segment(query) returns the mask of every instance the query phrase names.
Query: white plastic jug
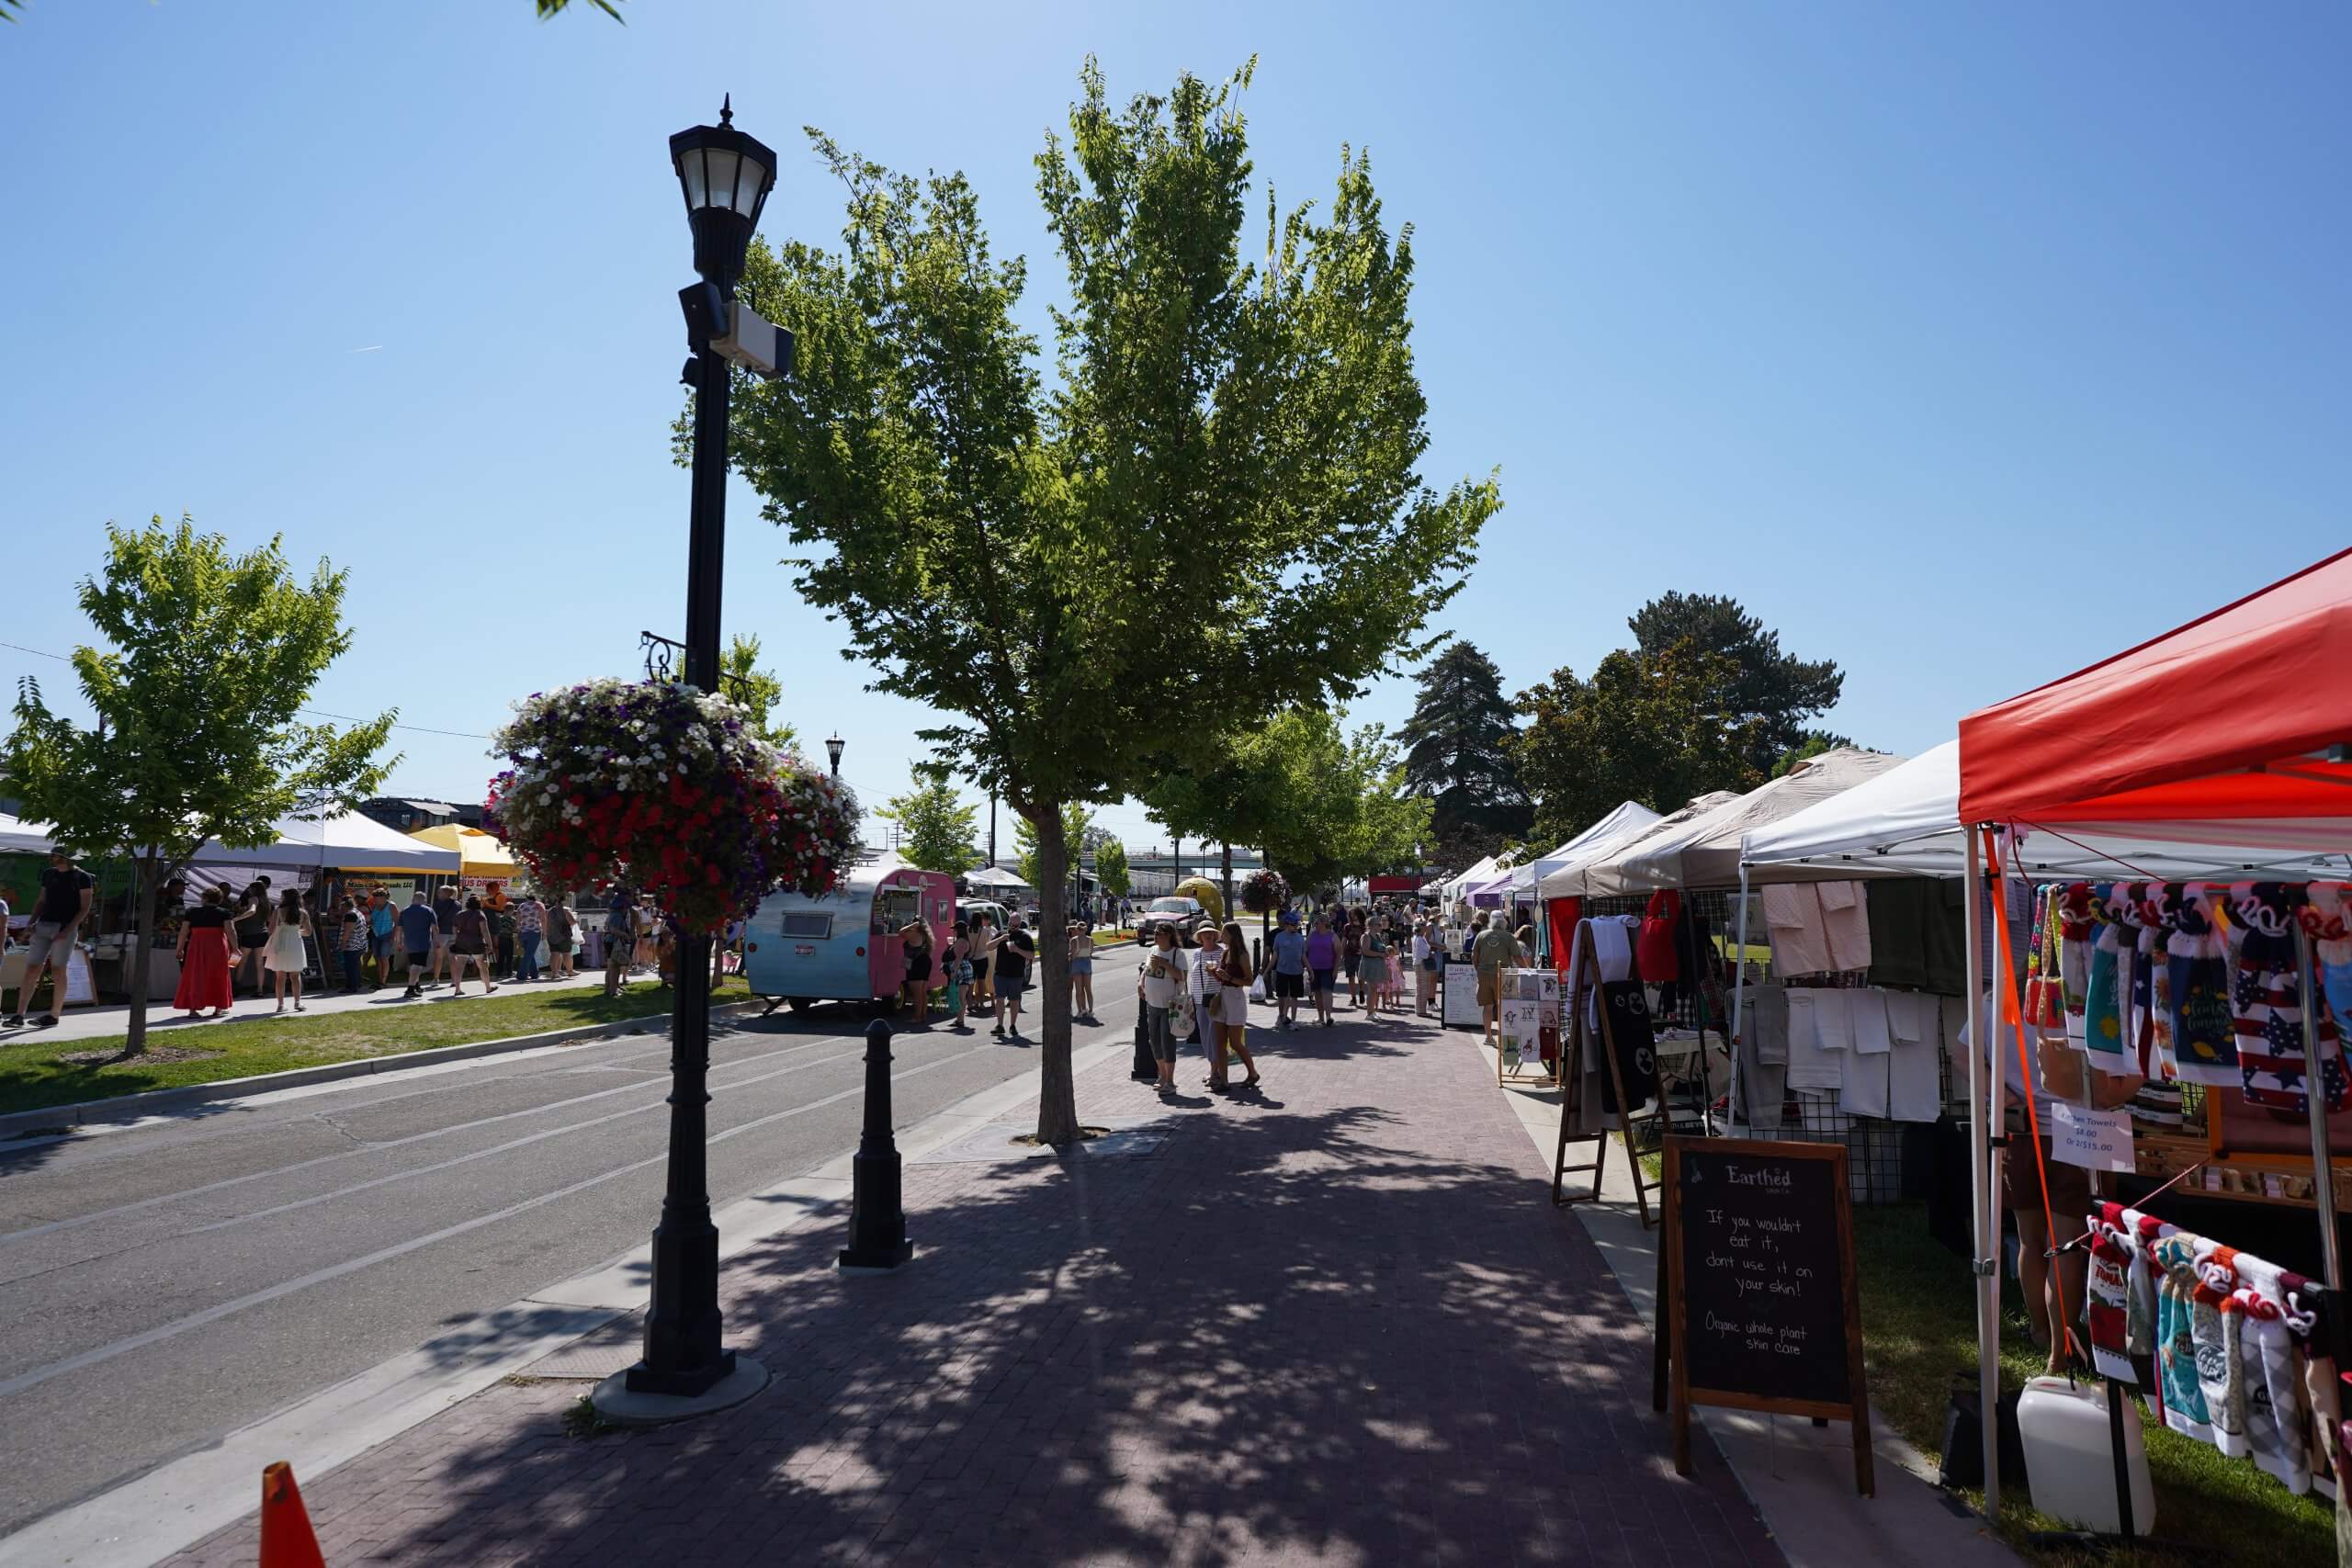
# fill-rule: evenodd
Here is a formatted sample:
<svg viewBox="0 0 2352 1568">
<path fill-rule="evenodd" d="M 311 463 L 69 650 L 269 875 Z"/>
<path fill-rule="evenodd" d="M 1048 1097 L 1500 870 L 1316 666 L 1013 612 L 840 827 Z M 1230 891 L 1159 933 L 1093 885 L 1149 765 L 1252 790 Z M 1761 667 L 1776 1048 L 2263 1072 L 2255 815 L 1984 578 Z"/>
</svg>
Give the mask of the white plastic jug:
<svg viewBox="0 0 2352 1568">
<path fill-rule="evenodd" d="M 2063 1377 L 2042 1376 L 2029 1381 L 2019 1399 L 2018 1420 L 2033 1505 L 2043 1513 L 2098 1532 L 2115 1533 L 2120 1529 L 2108 1401 L 2103 1385 L 2088 1381 L 2074 1385 Z M 2151 1531 L 2154 1516 L 2154 1496 L 2139 1410 L 2128 1397 L 2124 1403 L 2123 1434 L 2133 1529 L 2143 1536 Z"/>
</svg>

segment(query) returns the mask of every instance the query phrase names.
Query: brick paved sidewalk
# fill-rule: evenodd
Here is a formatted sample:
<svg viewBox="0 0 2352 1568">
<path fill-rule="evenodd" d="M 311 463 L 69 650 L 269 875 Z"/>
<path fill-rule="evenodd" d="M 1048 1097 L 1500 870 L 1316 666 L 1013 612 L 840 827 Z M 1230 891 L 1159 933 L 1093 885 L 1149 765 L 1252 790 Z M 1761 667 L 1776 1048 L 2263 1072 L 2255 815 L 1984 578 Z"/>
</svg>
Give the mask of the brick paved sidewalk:
<svg viewBox="0 0 2352 1568">
<path fill-rule="evenodd" d="M 561 1419 L 584 1382 L 502 1384 L 329 1474 L 301 1477 L 331 1568 L 375 1562 L 480 1564 L 986 1563 L 1053 1564 L 1728 1564 L 1782 1561 L 1735 1481 L 1703 1441 L 1693 1480 L 1673 1475 L 1664 1420 L 1648 1410 L 1649 1343 L 1581 1225 L 1549 1205 L 1546 1173 L 1468 1038 L 1406 1020 L 1367 1027 L 1347 1013 L 1340 1028 L 1282 1035 L 1260 1029 L 1263 1092 L 1225 1100 L 1194 1089 L 1203 1064 L 1185 1060 L 1165 1143 L 1148 1156 L 910 1164 L 904 1186 L 918 1261 L 894 1277 L 838 1277 L 839 1223 L 790 1233 L 729 1264 L 724 1284 L 730 1343 L 765 1361 L 775 1381 L 748 1405 L 686 1426 L 582 1439 L 565 1436 Z M 1125 1079 L 1124 1062 L 1080 1079 L 1081 1112 L 1095 1120 L 1155 1112 L 1158 1097 Z M 189 1568 L 252 1564 L 256 1529 L 249 1518 L 170 1560 Z"/>
</svg>

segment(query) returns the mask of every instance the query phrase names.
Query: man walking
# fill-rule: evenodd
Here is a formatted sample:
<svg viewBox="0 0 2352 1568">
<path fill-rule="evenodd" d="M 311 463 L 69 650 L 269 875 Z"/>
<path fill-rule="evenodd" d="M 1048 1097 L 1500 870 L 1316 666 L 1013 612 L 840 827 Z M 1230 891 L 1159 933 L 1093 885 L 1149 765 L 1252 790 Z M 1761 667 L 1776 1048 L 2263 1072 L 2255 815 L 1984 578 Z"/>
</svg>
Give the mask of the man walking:
<svg viewBox="0 0 2352 1568">
<path fill-rule="evenodd" d="M 413 999 L 423 996 L 421 980 L 434 953 L 438 935 L 438 920 L 434 909 L 427 905 L 425 893 L 421 888 L 413 891 L 411 904 L 397 918 L 397 933 L 405 954 L 407 981 L 403 998 Z"/>
<path fill-rule="evenodd" d="M 1295 1029 L 1299 1006 L 1304 998 L 1306 941 L 1299 927 L 1299 919 L 1295 910 L 1284 910 L 1279 918 L 1280 927 L 1272 940 L 1273 992 L 1277 1007 L 1276 1029 L 1286 1032 Z"/>
<path fill-rule="evenodd" d="M 1486 1043 L 1499 1050 L 1499 1010 L 1500 974 L 1505 967 L 1517 962 L 1517 943 L 1499 919 L 1491 922 L 1483 912 L 1474 919 L 1471 952 L 1476 976 L 1476 996 L 1481 1009 Z"/>
<path fill-rule="evenodd" d="M 1028 968 L 1037 951 L 1035 940 L 1026 930 L 1024 917 L 1016 914 L 1010 918 L 1008 931 L 996 945 L 993 968 L 993 986 L 999 1017 L 998 1032 L 1012 1041 L 1021 1041 L 1020 1018 L 1023 993 L 1026 987 Z"/>
<path fill-rule="evenodd" d="M 445 968 L 451 968 L 451 944 L 454 938 L 457 918 L 461 909 L 458 886 L 444 885 L 431 908 L 436 923 L 432 948 L 432 972 L 427 987 L 436 987 L 441 983 Z"/>
<path fill-rule="evenodd" d="M 50 1010 L 38 1020 L 41 1027 L 55 1026 L 65 1005 L 70 963 L 81 925 L 86 920 L 94 895 L 94 878 L 73 864 L 70 854 L 61 847 L 51 849 L 48 866 L 40 874 L 40 888 L 28 933 L 30 947 L 17 993 L 16 1010 L 4 1020 L 7 1027 L 20 1027 L 46 967 L 51 987 Z"/>
</svg>

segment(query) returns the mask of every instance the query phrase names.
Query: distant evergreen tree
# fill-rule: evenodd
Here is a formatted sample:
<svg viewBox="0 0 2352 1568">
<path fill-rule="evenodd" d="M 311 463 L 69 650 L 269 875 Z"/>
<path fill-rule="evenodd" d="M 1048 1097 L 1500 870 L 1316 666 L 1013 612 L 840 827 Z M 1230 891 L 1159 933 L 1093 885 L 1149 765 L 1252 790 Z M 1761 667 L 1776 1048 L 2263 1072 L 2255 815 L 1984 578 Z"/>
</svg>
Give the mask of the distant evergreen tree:
<svg viewBox="0 0 2352 1568">
<path fill-rule="evenodd" d="M 1469 863 L 1529 832 L 1534 816 L 1519 781 L 1512 749 L 1515 737 L 1513 704 L 1504 695 L 1498 667 L 1472 643 L 1456 640 L 1417 676 L 1420 690 L 1412 716 L 1397 733 L 1404 747 L 1407 788 L 1431 802 L 1432 860 L 1437 863 Z"/>
</svg>

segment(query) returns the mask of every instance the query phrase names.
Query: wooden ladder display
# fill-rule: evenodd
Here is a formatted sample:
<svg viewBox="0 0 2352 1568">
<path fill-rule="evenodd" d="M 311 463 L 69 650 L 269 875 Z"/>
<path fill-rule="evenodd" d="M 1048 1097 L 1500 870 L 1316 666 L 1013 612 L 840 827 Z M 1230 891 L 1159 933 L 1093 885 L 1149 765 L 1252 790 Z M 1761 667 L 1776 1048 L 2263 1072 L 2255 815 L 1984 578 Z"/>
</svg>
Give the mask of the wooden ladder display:
<svg viewBox="0 0 2352 1568">
<path fill-rule="evenodd" d="M 1594 1037 L 1588 1021 L 1587 998 L 1593 995 L 1596 1004 L 1589 1011 L 1599 1019 L 1599 1043 L 1617 1107 L 1615 1130 L 1622 1141 L 1634 1182 L 1641 1223 L 1645 1230 L 1656 1224 L 1648 1198 L 1652 1188 L 1636 1153 L 1636 1127 L 1658 1129 L 1660 1147 L 1671 1124 L 1662 1082 L 1653 1055 L 1649 1088 L 1654 1111 L 1635 1112 L 1626 1089 L 1607 1009 L 1597 1005 L 1598 968 L 1589 919 L 1577 924 L 1569 967 L 1577 983 L 1563 986 L 1564 1027 L 1558 1064 L 1562 1104 L 1560 1128 L 1556 1143 L 1552 1196 L 1555 1206 L 1599 1200 L 1601 1196 L 1610 1128 L 1585 1134 L 1571 1134 L 1571 1121 L 1580 1107 L 1583 1053 Z M 1594 1144 L 1594 1158 L 1589 1164 L 1567 1165 L 1567 1145 L 1572 1142 Z M 1593 1179 L 1590 1193 L 1563 1193 L 1566 1175 L 1589 1173 Z"/>
</svg>

